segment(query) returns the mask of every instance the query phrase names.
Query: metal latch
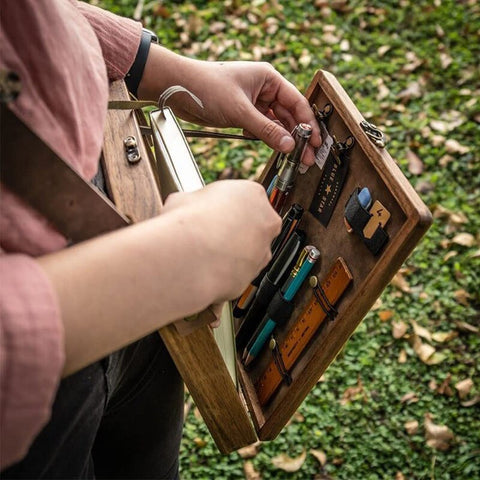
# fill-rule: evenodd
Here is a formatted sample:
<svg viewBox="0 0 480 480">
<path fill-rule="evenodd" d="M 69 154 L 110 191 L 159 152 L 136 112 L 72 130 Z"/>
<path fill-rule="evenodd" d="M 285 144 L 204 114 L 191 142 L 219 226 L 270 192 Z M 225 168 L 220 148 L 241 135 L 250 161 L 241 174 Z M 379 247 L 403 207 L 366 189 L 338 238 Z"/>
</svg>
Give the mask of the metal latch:
<svg viewBox="0 0 480 480">
<path fill-rule="evenodd" d="M 124 139 L 125 152 L 126 152 L 127 159 L 129 163 L 135 163 L 139 162 L 141 158 L 140 153 L 138 149 L 138 145 L 135 136 L 129 136 Z"/>
<path fill-rule="evenodd" d="M 384 148 L 386 144 L 386 138 L 382 131 L 375 125 L 364 120 L 359 123 L 361 127 L 372 142 L 380 148 Z"/>
</svg>

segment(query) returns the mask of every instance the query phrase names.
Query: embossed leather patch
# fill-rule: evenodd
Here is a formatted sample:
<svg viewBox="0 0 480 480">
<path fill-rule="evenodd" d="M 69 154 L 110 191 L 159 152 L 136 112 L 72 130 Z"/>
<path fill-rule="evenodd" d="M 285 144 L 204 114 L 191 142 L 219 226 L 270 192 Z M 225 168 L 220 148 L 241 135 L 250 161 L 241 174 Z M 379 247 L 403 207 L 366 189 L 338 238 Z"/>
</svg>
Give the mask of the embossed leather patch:
<svg viewBox="0 0 480 480">
<path fill-rule="evenodd" d="M 326 228 L 330 220 L 339 197 L 347 174 L 349 165 L 348 156 L 344 155 L 339 165 L 339 163 L 333 154 L 330 154 L 325 164 L 323 172 L 311 204 L 309 209 L 310 213 L 322 223 Z"/>
</svg>

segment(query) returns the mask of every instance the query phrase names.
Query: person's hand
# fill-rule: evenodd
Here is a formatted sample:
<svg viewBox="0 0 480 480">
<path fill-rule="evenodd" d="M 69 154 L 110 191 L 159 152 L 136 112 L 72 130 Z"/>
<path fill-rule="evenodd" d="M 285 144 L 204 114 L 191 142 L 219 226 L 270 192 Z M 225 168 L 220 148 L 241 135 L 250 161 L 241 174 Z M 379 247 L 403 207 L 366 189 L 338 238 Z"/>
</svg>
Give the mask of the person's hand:
<svg viewBox="0 0 480 480">
<path fill-rule="evenodd" d="M 227 180 L 213 183 L 201 190 L 191 193 L 177 193 L 169 195 L 164 206 L 163 214 L 176 214 L 196 253 L 195 265 L 189 266 L 197 272 L 203 272 L 202 277 L 210 303 L 217 303 L 238 297 L 246 286 L 261 270 L 271 258 L 270 244 L 279 233 L 281 226 L 281 219 L 268 202 L 264 189 L 257 183 L 245 180 Z"/>
<path fill-rule="evenodd" d="M 303 122 L 309 123 L 313 129 L 310 145 L 304 156 L 303 162 L 308 165 L 312 165 L 314 161 L 313 147 L 318 147 L 321 143 L 319 128 L 308 102 L 295 87 L 277 72 L 270 64 L 261 62 L 197 62 L 193 66 L 195 73 L 188 81 L 186 86 L 202 100 L 204 108 L 200 108 L 184 94 L 172 96 L 168 103 L 179 117 L 197 124 L 216 127 L 241 127 L 246 135 L 260 138 L 272 148 L 284 152 L 290 152 L 294 146 L 294 141 L 290 133 L 297 124 Z"/>
<path fill-rule="evenodd" d="M 303 159 L 304 164 L 310 165 L 314 163 L 313 147 L 318 147 L 321 143 L 319 128 L 308 102 L 299 91 L 268 63 L 260 62 L 211 62 L 195 60 L 178 55 L 158 45 L 152 45 L 138 91 L 139 97 L 156 101 L 164 90 L 173 85 L 182 85 L 200 98 L 204 106 L 203 110 L 186 93 L 173 95 L 168 102 L 178 116 L 188 121 L 202 125 L 216 127 L 240 127 L 247 134 L 261 139 L 273 149 L 287 153 L 294 148 L 294 140 L 290 134 L 297 123 L 306 122 L 312 126 L 313 132 Z"/>
</svg>

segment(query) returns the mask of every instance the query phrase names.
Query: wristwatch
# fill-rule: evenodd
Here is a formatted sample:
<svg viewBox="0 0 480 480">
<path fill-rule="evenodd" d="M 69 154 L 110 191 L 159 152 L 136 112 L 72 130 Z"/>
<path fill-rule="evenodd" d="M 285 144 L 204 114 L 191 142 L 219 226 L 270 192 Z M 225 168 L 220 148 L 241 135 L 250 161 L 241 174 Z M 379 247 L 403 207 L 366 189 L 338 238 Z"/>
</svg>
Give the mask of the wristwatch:
<svg viewBox="0 0 480 480">
<path fill-rule="evenodd" d="M 134 61 L 129 71 L 125 77 L 125 82 L 129 91 L 137 98 L 137 93 L 138 87 L 142 78 L 151 43 L 158 43 L 158 37 L 150 30 L 143 28 L 140 44 Z"/>
</svg>

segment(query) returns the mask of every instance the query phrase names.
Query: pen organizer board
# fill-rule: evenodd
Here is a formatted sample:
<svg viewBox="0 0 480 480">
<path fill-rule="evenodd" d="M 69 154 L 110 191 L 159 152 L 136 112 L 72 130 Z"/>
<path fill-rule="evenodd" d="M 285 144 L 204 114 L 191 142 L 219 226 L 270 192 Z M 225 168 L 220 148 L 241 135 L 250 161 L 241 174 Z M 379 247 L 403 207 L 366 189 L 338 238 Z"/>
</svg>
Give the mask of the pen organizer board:
<svg viewBox="0 0 480 480">
<path fill-rule="evenodd" d="M 319 284 L 324 286 L 332 266 L 342 258 L 342 271 L 352 277 L 345 280 L 345 291 L 333 302 L 336 315 L 322 321 L 291 366 L 284 372 L 290 381 L 281 381 L 267 401 L 259 395 L 259 388 L 266 373 L 275 364 L 272 352 L 268 347 L 264 348 L 248 371 L 241 362 L 242 351 L 237 352 L 237 371 L 240 385 L 235 385 L 209 327 L 204 325 L 189 335 L 180 335 L 173 325 L 163 328 L 160 333 L 220 452 L 227 453 L 260 439 L 269 440 L 276 437 L 344 345 L 431 224 L 431 214 L 381 143 L 377 130 L 362 125 L 363 117 L 336 79 L 329 72 L 318 71 L 306 93 L 306 97 L 325 117 L 325 125 L 330 137 L 323 140 L 348 149 L 348 169 L 327 223 L 323 210 L 327 203 L 317 194 L 328 191 L 329 183 L 318 166 L 312 166 L 305 174 L 297 176 L 294 188 L 287 198 L 283 211 L 296 202 L 305 210 L 299 227 L 306 232 L 307 243 L 317 246 L 322 258 L 314 266 L 310 274 L 317 277 Z M 281 352 L 285 343 L 293 350 L 288 337 L 302 316 L 314 322 L 326 314 L 312 301 L 313 288 L 305 282 L 295 297 L 294 311 L 285 324 L 274 331 Z M 110 165 L 111 169 L 125 169 L 117 177 L 128 176 L 131 168 L 142 168 L 153 185 L 158 174 L 154 160 L 133 165 Z M 274 154 L 266 166 L 260 180 L 267 189 L 277 171 L 277 155 Z M 120 205 L 125 197 L 125 184 L 115 201 L 120 210 L 128 210 L 131 202 L 143 203 L 143 196 L 134 191 L 126 204 Z M 105 136 L 110 130 L 115 132 L 134 119 L 133 114 L 115 122 L 110 112 Z M 372 198 L 371 205 L 359 206 L 360 191 L 367 186 Z M 113 100 L 127 96 L 125 87 L 113 84 L 111 92 Z M 377 200 L 388 214 L 388 219 L 369 210 L 378 206 Z M 326 291 L 331 298 L 334 286 L 327 284 Z M 377 224 L 368 223 L 376 214 Z M 146 209 L 144 218 L 151 216 L 150 210 Z M 311 305 L 310 316 L 304 313 Z M 345 215 L 349 218 L 348 233 Z"/>
<path fill-rule="evenodd" d="M 327 368 L 428 228 L 431 222 L 430 213 L 388 153 L 381 145 L 381 134 L 374 126 L 365 124 L 361 114 L 336 79 L 328 72 L 318 71 L 306 93 L 307 99 L 319 112 L 327 132 L 323 131 L 323 143 L 337 142 L 346 148 L 345 157 L 348 167 L 342 186 L 335 182 L 329 165 L 334 159 L 332 153 L 321 170 L 316 164 L 304 174 L 297 175 L 293 190 L 287 197 L 283 212 L 295 202 L 305 208 L 299 227 L 307 233 L 307 243 L 320 249 L 321 259 L 314 266 L 311 272 L 321 283 L 340 256 L 351 274 L 351 279 L 344 292 L 334 306 L 337 312 L 335 319 L 324 319 L 293 365 L 288 370 L 290 385 L 283 381 L 267 403 L 259 395 L 259 385 L 268 368 L 279 369 L 268 346 L 264 347 L 252 367 L 246 370 L 241 361 L 242 352 L 238 352 L 237 362 L 243 391 L 259 438 L 263 440 L 272 439 L 277 435 Z M 348 233 L 345 221 L 345 208 L 355 190 L 368 187 L 373 205 L 378 200 L 390 215 L 383 228 L 385 235 L 373 247 L 366 244 L 362 228 L 368 223 L 359 219 L 356 231 Z M 305 321 L 312 321 L 306 308 L 312 304 L 313 290 L 307 281 L 295 297 L 295 309 L 287 322 L 274 332 L 278 346 L 285 344 L 289 347 L 283 353 L 293 350 L 303 332 L 295 329 L 302 315 Z M 267 189 L 277 171 L 277 159 L 275 154 L 266 167 L 260 180 Z M 330 206 L 331 214 L 328 224 L 322 215 Z M 312 315 L 322 314 L 321 308 L 315 308 Z M 331 206 L 334 194 L 338 194 L 335 205 Z"/>
</svg>

